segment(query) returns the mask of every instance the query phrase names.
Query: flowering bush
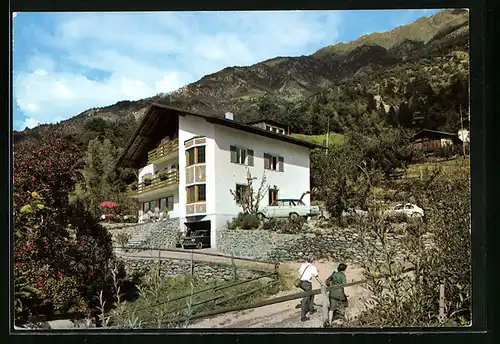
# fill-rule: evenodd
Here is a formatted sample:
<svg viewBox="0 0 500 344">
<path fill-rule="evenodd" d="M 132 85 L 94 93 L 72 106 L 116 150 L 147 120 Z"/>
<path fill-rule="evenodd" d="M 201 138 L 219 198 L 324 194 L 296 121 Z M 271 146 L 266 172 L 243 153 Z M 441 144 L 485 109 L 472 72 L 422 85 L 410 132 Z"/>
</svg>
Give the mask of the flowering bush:
<svg viewBox="0 0 500 344">
<path fill-rule="evenodd" d="M 113 264 L 114 257 L 112 251 L 111 238 L 107 230 L 96 224 L 95 220 L 80 208 L 68 205 L 67 198 L 77 179 L 73 167 L 78 161 L 78 147 L 64 140 L 53 140 L 38 146 L 25 146 L 15 152 L 14 169 L 14 262 L 16 318 L 31 313 L 49 314 L 53 312 L 65 312 L 71 310 L 83 311 L 93 306 L 93 297 L 96 291 L 109 283 L 110 274 L 109 269 Z"/>
</svg>

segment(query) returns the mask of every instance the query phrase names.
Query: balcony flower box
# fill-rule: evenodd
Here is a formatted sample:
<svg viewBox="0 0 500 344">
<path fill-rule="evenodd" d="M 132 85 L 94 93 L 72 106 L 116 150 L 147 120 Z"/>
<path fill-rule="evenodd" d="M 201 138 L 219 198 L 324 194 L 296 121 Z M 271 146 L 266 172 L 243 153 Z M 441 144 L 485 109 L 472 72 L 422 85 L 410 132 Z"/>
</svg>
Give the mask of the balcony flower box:
<svg viewBox="0 0 500 344">
<path fill-rule="evenodd" d="M 157 173 L 157 177 L 162 181 L 167 180 L 170 176 L 169 172 L 165 170 L 161 170 Z"/>
<path fill-rule="evenodd" d="M 152 184 L 153 177 L 152 174 L 147 174 L 142 177 L 142 183 L 143 181 L 144 185 L 148 185 L 147 186 Z"/>
</svg>

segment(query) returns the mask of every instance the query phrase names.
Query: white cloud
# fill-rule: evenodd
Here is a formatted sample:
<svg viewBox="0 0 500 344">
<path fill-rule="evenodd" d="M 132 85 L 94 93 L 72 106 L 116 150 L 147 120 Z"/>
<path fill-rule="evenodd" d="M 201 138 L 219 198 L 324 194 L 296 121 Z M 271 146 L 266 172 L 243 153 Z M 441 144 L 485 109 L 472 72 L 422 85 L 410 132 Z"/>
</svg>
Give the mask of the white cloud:
<svg viewBox="0 0 500 344">
<path fill-rule="evenodd" d="M 26 128 L 31 129 L 39 125 L 40 124 L 36 119 L 28 118 L 27 118 L 21 126 L 21 128 L 25 129 Z"/>
<path fill-rule="evenodd" d="M 338 12 L 291 11 L 287 12 L 259 12 L 137 13 L 63 13 L 51 14 L 51 27 L 33 25 L 24 29 L 23 43 L 17 37 L 14 59 L 21 43 L 32 49 L 31 56 L 19 56 L 25 59 L 22 67 L 14 70 L 14 93 L 16 104 L 30 122 L 51 123 L 58 119 L 71 117 L 89 108 L 109 105 L 122 100 L 136 100 L 173 91 L 208 74 L 229 66 L 248 65 L 273 57 L 310 54 L 325 45 L 336 43 L 339 18 Z"/>
</svg>

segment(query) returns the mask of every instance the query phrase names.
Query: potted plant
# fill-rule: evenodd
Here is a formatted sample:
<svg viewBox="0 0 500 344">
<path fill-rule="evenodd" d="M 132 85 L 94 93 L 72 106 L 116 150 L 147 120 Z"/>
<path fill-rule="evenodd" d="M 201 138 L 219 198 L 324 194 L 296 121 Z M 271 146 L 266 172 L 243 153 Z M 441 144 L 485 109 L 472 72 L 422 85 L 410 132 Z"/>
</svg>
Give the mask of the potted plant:
<svg viewBox="0 0 500 344">
<path fill-rule="evenodd" d="M 157 172 L 157 174 L 158 178 L 162 181 L 167 180 L 169 178 L 169 174 L 167 170 L 161 170 Z"/>
<path fill-rule="evenodd" d="M 143 180 L 144 185 L 151 185 L 153 177 L 151 173 L 147 173 L 149 174 L 145 174 L 142 178 L 142 182 Z"/>
</svg>

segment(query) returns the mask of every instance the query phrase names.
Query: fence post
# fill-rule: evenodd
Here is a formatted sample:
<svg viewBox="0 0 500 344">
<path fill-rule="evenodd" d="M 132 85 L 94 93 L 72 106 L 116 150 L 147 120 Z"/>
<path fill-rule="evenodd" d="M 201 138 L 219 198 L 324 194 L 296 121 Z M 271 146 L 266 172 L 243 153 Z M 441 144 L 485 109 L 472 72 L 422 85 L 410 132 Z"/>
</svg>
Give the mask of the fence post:
<svg viewBox="0 0 500 344">
<path fill-rule="evenodd" d="M 439 320 L 440 322 L 444 322 L 445 320 L 445 312 L 444 308 L 445 298 L 445 287 L 444 283 L 441 283 L 439 289 L 440 294 L 439 297 Z"/>
<path fill-rule="evenodd" d="M 237 280 L 237 271 L 236 266 L 234 260 L 234 254 L 235 253 L 231 252 L 231 262 L 232 268 L 233 280 Z"/>
<path fill-rule="evenodd" d="M 329 309 L 328 310 L 329 305 L 328 294 L 326 290 L 326 287 L 323 283 L 321 286 L 321 293 L 323 298 L 322 303 L 322 310 L 323 324 L 327 324 L 328 323 Z"/>
<path fill-rule="evenodd" d="M 194 277 L 194 255 L 193 250 L 191 250 L 191 254 L 190 269 L 191 278 L 193 279 Z"/>
</svg>

